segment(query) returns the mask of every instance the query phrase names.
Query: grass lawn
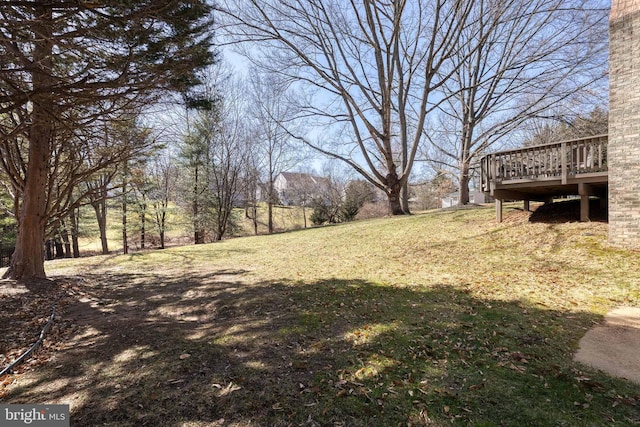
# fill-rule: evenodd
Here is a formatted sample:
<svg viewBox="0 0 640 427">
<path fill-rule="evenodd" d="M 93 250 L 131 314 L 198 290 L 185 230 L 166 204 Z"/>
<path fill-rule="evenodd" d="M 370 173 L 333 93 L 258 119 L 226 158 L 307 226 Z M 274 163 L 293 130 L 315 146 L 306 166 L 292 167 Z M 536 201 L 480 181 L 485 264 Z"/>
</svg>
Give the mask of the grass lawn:
<svg viewBox="0 0 640 427">
<path fill-rule="evenodd" d="M 589 369 L 573 361 L 580 337 L 611 308 L 620 305 L 640 306 L 640 253 L 608 248 L 606 223 L 530 223 L 527 214 L 510 207 L 502 224 L 495 223 L 493 208 L 435 212 L 407 217 L 379 219 L 273 235 L 233 239 L 215 244 L 171 248 L 163 251 L 51 261 L 46 272 L 68 293 L 58 324 L 60 340 L 49 362 L 14 376 L 2 403 L 70 403 L 73 425 L 145 426 L 419 426 L 423 425 L 532 426 L 640 426 L 640 386 Z"/>
<path fill-rule="evenodd" d="M 187 244 L 193 241 L 193 227 L 183 209 L 172 204 L 168 208 L 166 224 L 166 246 L 174 246 Z M 79 247 L 81 256 L 93 255 L 101 253 L 101 245 L 98 226 L 94 211 L 90 206 L 83 206 L 80 211 L 79 232 Z M 273 210 L 273 218 L 274 230 L 278 232 L 304 229 L 305 219 L 308 227 L 313 226 L 309 218 L 313 209 L 307 208 L 274 205 Z M 122 212 L 121 205 L 116 201 L 109 201 L 107 212 L 107 237 L 109 252 L 122 252 L 123 247 L 122 238 Z M 140 215 L 131 206 L 127 219 L 128 225 L 127 229 L 130 251 L 140 250 L 140 234 L 141 224 Z M 250 236 L 256 233 L 251 219 L 246 218 L 244 209 L 236 208 L 234 212 L 237 226 L 224 238 Z M 155 220 L 153 208 L 149 208 L 146 218 L 146 238 L 145 247 L 150 248 L 158 248 L 160 244 L 159 232 Z M 258 234 L 268 234 L 268 220 L 267 207 L 265 203 L 258 205 Z"/>
</svg>

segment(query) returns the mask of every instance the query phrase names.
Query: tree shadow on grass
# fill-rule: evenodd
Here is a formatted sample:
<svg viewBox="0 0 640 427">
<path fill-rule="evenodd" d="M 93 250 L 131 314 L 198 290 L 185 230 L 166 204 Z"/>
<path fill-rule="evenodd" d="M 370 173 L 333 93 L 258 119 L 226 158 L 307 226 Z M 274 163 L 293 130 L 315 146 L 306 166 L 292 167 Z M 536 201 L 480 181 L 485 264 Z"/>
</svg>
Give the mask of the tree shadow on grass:
<svg viewBox="0 0 640 427">
<path fill-rule="evenodd" d="M 344 425 L 352 426 L 472 424 L 489 425 L 626 425 L 640 421 L 630 402 L 638 391 L 633 385 L 592 372 L 572 362 L 572 355 L 583 331 L 599 318 L 590 314 L 539 309 L 520 301 L 498 301 L 479 297 L 461 287 L 444 285 L 431 288 L 394 288 L 357 280 L 326 280 L 313 283 L 272 282 L 252 284 L 245 277 L 245 272 L 224 270 L 207 274 L 195 273 L 180 277 L 118 273 L 107 276 L 83 275 L 84 283 L 78 287 L 77 300 L 64 314 L 63 320 L 75 325 L 76 334 L 49 364 L 24 377 L 11 389 L 5 403 L 70 403 L 72 425 L 155 426 L 217 426 Z"/>
</svg>

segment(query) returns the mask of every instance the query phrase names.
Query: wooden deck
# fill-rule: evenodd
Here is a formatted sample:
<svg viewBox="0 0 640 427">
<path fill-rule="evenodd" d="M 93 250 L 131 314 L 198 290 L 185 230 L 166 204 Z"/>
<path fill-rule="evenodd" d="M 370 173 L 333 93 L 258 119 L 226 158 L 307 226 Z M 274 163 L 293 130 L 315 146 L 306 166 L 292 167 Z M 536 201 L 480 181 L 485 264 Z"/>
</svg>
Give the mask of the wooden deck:
<svg viewBox="0 0 640 427">
<path fill-rule="evenodd" d="M 605 204 L 608 186 L 607 151 L 607 134 L 580 139 L 499 152 L 481 158 L 481 180 L 482 190 L 495 198 L 497 219 L 502 221 L 502 203 L 506 200 L 524 200 L 526 210 L 530 201 L 550 201 L 554 196 L 579 195 L 581 199 L 581 221 L 589 221 L 589 196 L 598 196 Z"/>
</svg>

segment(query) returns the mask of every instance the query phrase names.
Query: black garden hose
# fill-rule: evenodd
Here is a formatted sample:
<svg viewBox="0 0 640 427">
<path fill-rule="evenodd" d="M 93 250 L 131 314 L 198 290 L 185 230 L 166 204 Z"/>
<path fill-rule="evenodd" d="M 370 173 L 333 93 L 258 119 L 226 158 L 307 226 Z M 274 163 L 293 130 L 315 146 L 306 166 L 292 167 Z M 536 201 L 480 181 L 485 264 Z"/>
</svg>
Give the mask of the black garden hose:
<svg viewBox="0 0 640 427">
<path fill-rule="evenodd" d="M 51 327 L 53 323 L 55 315 L 55 304 L 52 307 L 52 312 L 48 321 L 42 330 L 37 341 L 24 353 L 13 362 L 2 370 L 0 373 L 0 377 L 7 373 L 11 372 L 15 367 L 21 363 L 31 355 L 41 344 L 46 334 Z"/>
</svg>

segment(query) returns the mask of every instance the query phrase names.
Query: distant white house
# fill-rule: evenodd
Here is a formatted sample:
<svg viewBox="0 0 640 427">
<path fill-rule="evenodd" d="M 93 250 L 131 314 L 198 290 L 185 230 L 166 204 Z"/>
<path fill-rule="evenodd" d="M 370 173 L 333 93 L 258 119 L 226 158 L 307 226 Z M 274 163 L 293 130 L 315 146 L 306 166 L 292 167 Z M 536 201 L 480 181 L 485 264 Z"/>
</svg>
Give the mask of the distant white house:
<svg viewBox="0 0 640 427">
<path fill-rule="evenodd" d="M 331 182 L 330 178 L 317 176 L 303 173 L 283 172 L 276 176 L 274 183 L 274 189 L 280 201 L 284 205 L 307 205 L 312 199 L 320 197 L 326 197 L 331 187 Z"/>
<path fill-rule="evenodd" d="M 441 207 L 446 208 L 456 206 L 458 203 L 459 196 L 459 192 L 452 192 L 441 198 Z M 481 204 L 486 203 L 486 196 L 483 192 L 475 190 L 471 190 L 469 193 L 469 204 Z"/>
</svg>

